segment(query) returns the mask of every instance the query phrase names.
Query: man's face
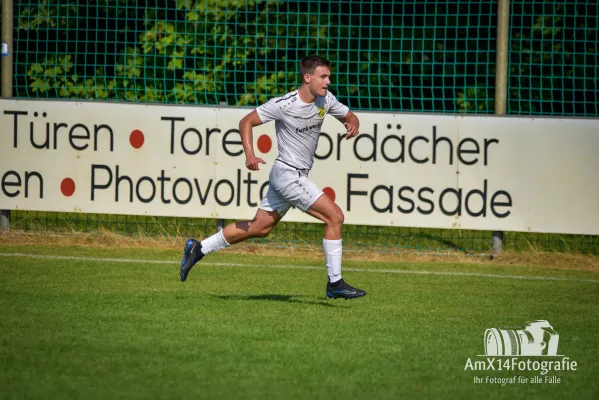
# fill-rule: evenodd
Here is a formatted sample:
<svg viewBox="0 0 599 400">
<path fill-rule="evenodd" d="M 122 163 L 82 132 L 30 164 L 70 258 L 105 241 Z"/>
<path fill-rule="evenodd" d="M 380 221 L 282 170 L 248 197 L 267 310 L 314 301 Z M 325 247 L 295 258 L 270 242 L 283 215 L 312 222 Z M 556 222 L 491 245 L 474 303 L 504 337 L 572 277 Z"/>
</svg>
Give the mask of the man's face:
<svg viewBox="0 0 599 400">
<path fill-rule="evenodd" d="M 327 92 L 327 89 L 330 84 L 330 69 L 325 66 L 318 66 L 311 75 L 307 75 L 307 79 L 309 84 L 311 93 L 315 96 L 326 96 Z"/>
</svg>

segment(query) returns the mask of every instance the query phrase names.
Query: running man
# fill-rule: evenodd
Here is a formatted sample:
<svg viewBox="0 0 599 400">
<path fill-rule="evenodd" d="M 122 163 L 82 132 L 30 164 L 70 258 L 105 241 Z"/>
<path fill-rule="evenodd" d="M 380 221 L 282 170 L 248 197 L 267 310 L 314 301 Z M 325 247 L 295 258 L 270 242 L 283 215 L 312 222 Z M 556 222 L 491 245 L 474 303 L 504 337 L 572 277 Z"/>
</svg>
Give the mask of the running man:
<svg viewBox="0 0 599 400">
<path fill-rule="evenodd" d="M 184 282 L 193 266 L 206 255 L 251 238 L 264 237 L 274 228 L 290 208 L 294 207 L 324 222 L 323 246 L 328 277 L 326 293 L 329 298 L 342 298 L 349 299 L 364 296 L 366 292 L 346 284 L 341 275 L 342 251 L 342 225 L 345 219 L 342 210 L 307 177 L 313 165 L 319 136 L 325 115 L 330 114 L 343 123 L 347 131 L 346 140 L 358 135 L 359 119 L 328 90 L 330 83 L 330 61 L 316 55 L 304 57 L 300 63 L 301 87 L 281 97 L 274 98 L 252 111 L 240 121 L 239 128 L 246 159 L 246 168 L 256 172 L 266 162 L 254 154 L 252 128 L 274 120 L 279 153 L 269 173 L 269 189 L 262 201 L 253 220 L 231 223 L 218 232 L 200 242 L 193 239 L 187 241 L 180 269 L 180 279 Z"/>
</svg>

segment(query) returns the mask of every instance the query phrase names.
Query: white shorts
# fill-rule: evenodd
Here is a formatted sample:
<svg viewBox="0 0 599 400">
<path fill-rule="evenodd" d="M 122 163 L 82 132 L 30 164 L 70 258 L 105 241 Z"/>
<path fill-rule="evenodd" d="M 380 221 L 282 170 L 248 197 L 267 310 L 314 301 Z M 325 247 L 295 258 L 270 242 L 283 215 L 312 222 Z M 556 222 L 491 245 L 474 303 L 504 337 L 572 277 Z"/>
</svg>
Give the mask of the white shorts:
<svg viewBox="0 0 599 400">
<path fill-rule="evenodd" d="M 319 197 L 325 193 L 308 179 L 309 170 L 298 170 L 277 160 L 274 164 L 269 174 L 269 188 L 267 194 L 262 200 L 259 208 L 269 212 L 276 211 L 279 215 L 284 216 L 291 207 L 295 207 L 304 212 L 306 212 Z"/>
</svg>

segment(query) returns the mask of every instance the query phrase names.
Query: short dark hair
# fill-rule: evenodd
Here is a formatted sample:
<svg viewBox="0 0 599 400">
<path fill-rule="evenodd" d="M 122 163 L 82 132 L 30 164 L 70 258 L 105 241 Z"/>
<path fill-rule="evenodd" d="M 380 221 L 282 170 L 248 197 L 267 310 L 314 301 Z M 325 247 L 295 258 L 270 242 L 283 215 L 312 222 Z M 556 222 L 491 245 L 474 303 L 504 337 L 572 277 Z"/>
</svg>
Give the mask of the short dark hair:
<svg viewBox="0 0 599 400">
<path fill-rule="evenodd" d="M 312 74 L 316 68 L 321 66 L 325 66 L 329 68 L 331 64 L 330 61 L 324 58 L 317 55 L 310 55 L 303 58 L 300 62 L 300 74 L 302 78 L 307 73 Z"/>
</svg>

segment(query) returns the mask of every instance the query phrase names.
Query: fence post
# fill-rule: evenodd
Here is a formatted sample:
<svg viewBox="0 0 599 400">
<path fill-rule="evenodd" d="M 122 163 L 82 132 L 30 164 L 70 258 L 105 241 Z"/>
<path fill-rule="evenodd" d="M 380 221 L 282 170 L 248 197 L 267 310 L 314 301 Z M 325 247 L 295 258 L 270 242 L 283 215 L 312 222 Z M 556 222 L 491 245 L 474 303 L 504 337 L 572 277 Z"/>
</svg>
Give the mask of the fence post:
<svg viewBox="0 0 599 400">
<path fill-rule="evenodd" d="M 1 98 L 12 98 L 13 61 L 13 0 L 2 0 L 2 42 L 1 83 L 2 88 L 1 93 Z M 0 210 L 0 231 L 8 231 L 10 228 L 10 210 Z"/>
<path fill-rule="evenodd" d="M 509 0 L 499 0 L 497 11 L 497 37 L 496 60 L 495 107 L 495 115 L 505 115 L 507 108 L 507 86 L 508 64 L 509 38 Z M 503 231 L 492 231 L 492 256 L 497 256 L 503 249 Z"/>
<path fill-rule="evenodd" d="M 223 219 L 217 219 L 217 229 L 218 231 L 222 230 L 225 226 L 225 220 Z M 219 104 L 220 107 L 226 107 L 228 106 L 228 102 L 224 101 L 220 101 Z"/>
</svg>

